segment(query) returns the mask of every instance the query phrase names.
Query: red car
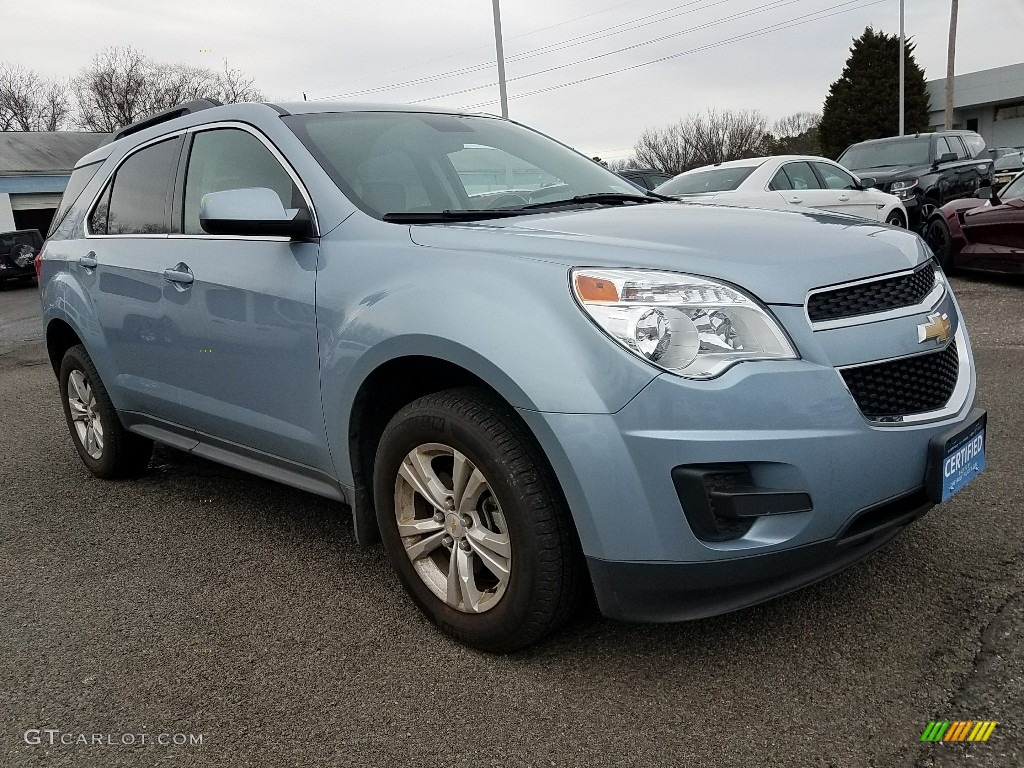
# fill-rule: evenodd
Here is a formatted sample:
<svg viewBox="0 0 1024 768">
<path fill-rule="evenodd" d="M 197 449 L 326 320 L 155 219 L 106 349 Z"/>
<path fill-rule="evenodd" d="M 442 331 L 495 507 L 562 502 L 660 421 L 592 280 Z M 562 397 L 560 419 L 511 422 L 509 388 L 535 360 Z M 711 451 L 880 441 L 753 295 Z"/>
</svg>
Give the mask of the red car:
<svg viewBox="0 0 1024 768">
<path fill-rule="evenodd" d="M 1008 184 L 997 192 L 991 186 L 978 189 L 978 197 L 954 200 L 943 206 L 933 214 L 925 231 L 926 239 L 945 270 L 960 268 L 1012 273 L 1024 273 L 1024 173 L 1020 173 Z"/>
</svg>

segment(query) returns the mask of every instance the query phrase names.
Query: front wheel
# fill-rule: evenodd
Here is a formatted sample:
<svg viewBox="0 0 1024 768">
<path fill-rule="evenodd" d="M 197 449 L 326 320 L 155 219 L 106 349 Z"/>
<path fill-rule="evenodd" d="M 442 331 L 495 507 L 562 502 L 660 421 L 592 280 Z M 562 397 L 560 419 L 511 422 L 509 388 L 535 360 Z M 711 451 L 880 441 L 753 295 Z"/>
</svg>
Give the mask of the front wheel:
<svg viewBox="0 0 1024 768">
<path fill-rule="evenodd" d="M 133 434 L 124 429 L 95 367 L 83 345 L 77 345 L 70 348 L 63 357 L 59 374 L 59 383 L 64 412 L 74 445 L 87 468 L 96 476 L 107 479 L 139 475 L 148 464 L 153 448 L 152 441 Z"/>
<path fill-rule="evenodd" d="M 907 223 L 901 212 L 897 210 L 893 210 L 888 215 L 885 221 L 886 224 L 903 228 L 907 228 Z"/>
<path fill-rule="evenodd" d="M 374 500 L 383 542 L 405 589 L 424 613 L 444 632 L 480 650 L 510 652 L 530 644 L 561 625 L 574 612 L 581 591 L 582 567 L 570 518 L 549 466 L 525 427 L 505 403 L 484 389 L 460 388 L 428 395 L 406 406 L 391 420 L 380 440 L 374 470 Z"/>
</svg>

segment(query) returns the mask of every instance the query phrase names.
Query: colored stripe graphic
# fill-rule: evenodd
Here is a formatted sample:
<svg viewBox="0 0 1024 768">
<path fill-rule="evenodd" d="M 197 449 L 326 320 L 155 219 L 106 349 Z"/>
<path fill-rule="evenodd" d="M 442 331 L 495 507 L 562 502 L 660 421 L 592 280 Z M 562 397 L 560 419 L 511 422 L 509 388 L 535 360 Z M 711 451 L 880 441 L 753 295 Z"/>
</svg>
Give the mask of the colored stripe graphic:
<svg viewBox="0 0 1024 768">
<path fill-rule="evenodd" d="M 988 740 L 998 723 L 994 721 L 930 721 L 921 736 L 920 741 L 925 742 L 964 742 L 984 742 Z"/>
<path fill-rule="evenodd" d="M 921 737 L 921 741 L 926 742 L 931 742 L 940 741 L 945 734 L 950 725 L 950 721 L 931 721 L 924 731 Z"/>
</svg>

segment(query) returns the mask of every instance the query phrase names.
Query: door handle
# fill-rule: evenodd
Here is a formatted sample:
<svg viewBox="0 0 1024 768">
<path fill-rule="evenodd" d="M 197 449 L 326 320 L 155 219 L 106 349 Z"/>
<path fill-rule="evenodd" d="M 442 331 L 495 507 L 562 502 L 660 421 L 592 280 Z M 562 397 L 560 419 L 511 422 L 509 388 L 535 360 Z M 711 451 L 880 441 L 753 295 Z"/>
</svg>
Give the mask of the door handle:
<svg viewBox="0 0 1024 768">
<path fill-rule="evenodd" d="M 79 258 L 78 262 L 80 266 L 90 269 L 97 267 L 98 263 L 94 251 L 90 251 L 86 254 Z"/>
<path fill-rule="evenodd" d="M 793 196 L 789 198 L 789 202 L 793 204 L 798 204 L 802 203 L 802 198 L 800 198 L 796 196 Z"/>
<path fill-rule="evenodd" d="M 838 197 L 838 201 L 842 202 L 846 202 L 850 199 L 848 195 L 843 194 Z"/>
<path fill-rule="evenodd" d="M 171 268 L 165 269 L 162 274 L 163 278 L 170 282 L 186 285 L 193 283 L 194 277 L 192 272 L 188 266 L 182 262 Z"/>
</svg>

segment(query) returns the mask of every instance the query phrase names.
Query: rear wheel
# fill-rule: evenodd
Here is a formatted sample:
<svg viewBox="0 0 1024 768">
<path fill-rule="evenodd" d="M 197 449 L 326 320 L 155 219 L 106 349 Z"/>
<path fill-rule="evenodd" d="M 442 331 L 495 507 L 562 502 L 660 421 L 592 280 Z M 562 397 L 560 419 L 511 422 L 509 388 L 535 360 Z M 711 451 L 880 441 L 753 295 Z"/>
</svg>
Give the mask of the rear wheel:
<svg viewBox="0 0 1024 768">
<path fill-rule="evenodd" d="M 936 217 L 926 225 L 925 236 L 926 241 L 931 248 L 944 271 L 948 272 L 952 270 L 952 245 L 949 227 L 941 217 Z"/>
<path fill-rule="evenodd" d="M 107 479 L 134 476 L 141 473 L 149 463 L 153 446 L 152 441 L 133 434 L 124 429 L 92 361 L 82 344 L 70 348 L 64 355 L 59 374 L 59 383 L 64 412 L 74 445 L 84 463 L 95 476 Z"/>
<path fill-rule="evenodd" d="M 441 630 L 468 644 L 486 651 L 509 652 L 528 645 L 558 627 L 573 613 L 579 601 L 583 570 L 568 513 L 552 474 L 531 436 L 507 404 L 485 390 L 467 387 L 431 394 L 406 406 L 392 419 L 381 438 L 374 468 L 374 500 L 383 542 L 408 594 Z"/>
</svg>

